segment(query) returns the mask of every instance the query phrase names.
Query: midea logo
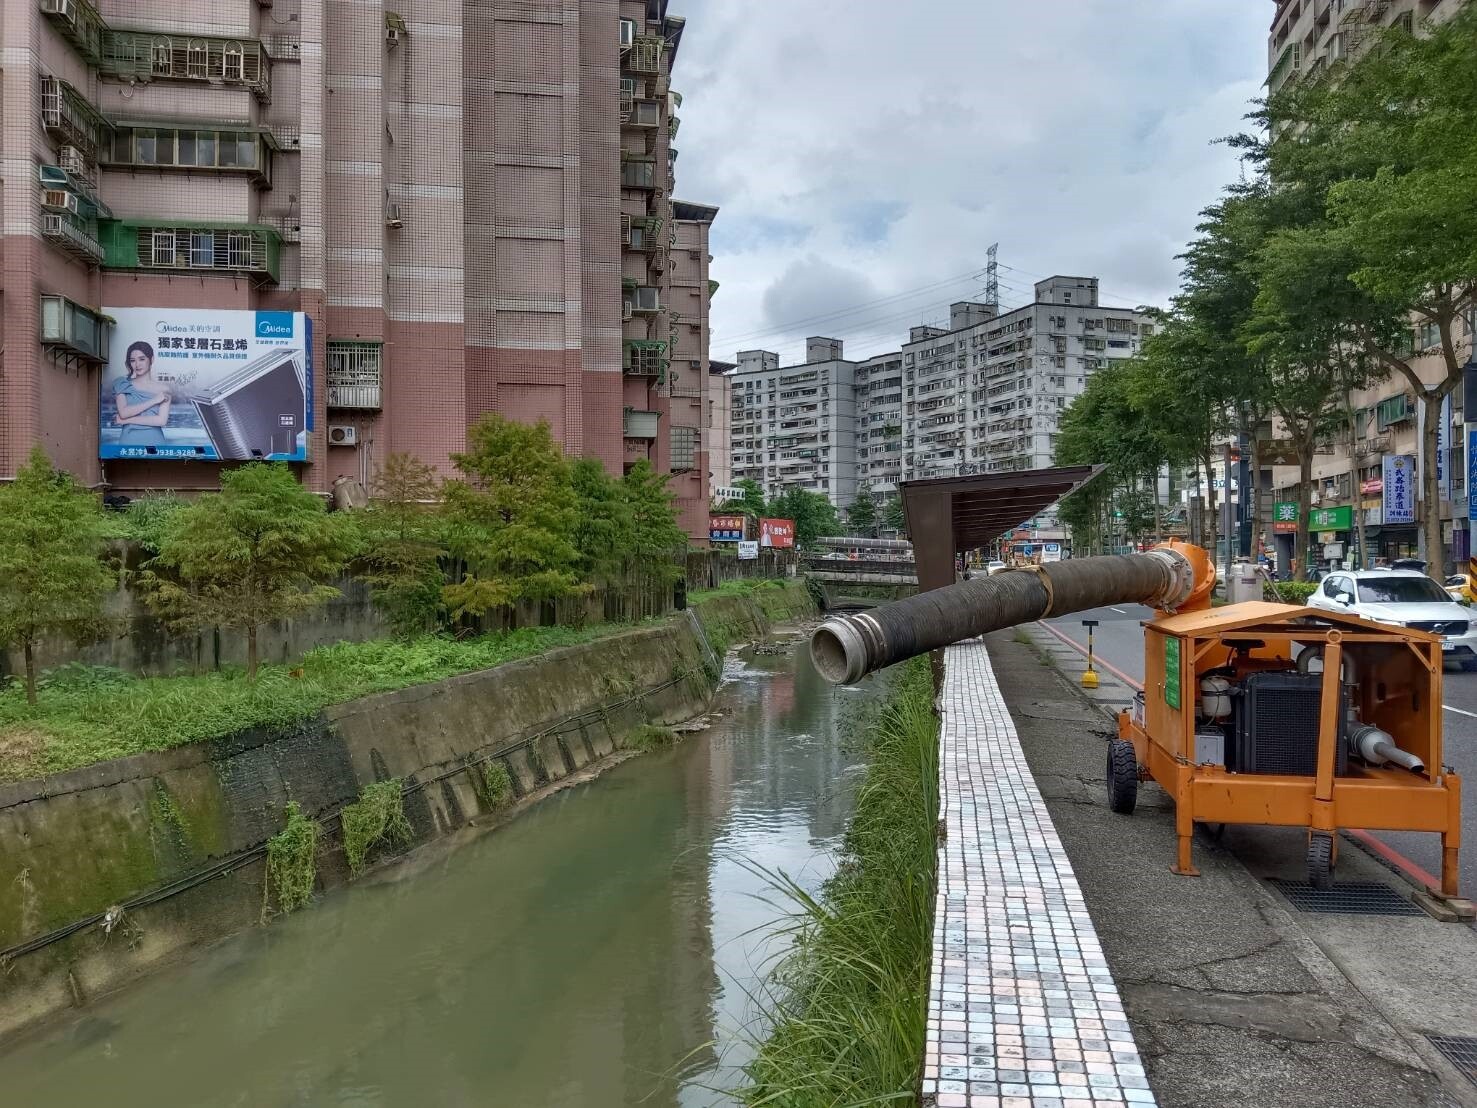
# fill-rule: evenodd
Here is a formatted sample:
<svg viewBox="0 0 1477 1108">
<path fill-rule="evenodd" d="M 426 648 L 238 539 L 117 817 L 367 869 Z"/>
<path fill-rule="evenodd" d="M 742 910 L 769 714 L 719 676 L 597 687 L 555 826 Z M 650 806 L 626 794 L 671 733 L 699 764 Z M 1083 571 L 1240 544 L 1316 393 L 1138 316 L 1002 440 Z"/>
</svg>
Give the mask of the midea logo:
<svg viewBox="0 0 1477 1108">
<path fill-rule="evenodd" d="M 269 320 L 259 320 L 257 326 L 256 333 L 258 337 L 276 337 L 283 336 L 290 337 L 292 333 L 292 326 L 274 322 Z"/>
</svg>

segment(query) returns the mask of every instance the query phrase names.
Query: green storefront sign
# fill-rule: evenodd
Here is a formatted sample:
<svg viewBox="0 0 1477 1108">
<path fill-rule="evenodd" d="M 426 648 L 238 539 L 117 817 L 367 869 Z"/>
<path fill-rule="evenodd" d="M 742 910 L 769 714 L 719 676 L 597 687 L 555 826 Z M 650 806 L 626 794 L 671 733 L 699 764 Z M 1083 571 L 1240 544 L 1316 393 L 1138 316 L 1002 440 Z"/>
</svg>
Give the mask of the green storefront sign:
<svg viewBox="0 0 1477 1108">
<path fill-rule="evenodd" d="M 1299 515 L 1299 505 L 1295 502 L 1275 502 L 1274 507 L 1274 522 L 1281 523 L 1295 523 Z"/>
<path fill-rule="evenodd" d="M 1345 531 L 1352 528 L 1352 506 L 1347 506 L 1313 509 L 1310 514 L 1310 530 L 1317 531 Z"/>
</svg>

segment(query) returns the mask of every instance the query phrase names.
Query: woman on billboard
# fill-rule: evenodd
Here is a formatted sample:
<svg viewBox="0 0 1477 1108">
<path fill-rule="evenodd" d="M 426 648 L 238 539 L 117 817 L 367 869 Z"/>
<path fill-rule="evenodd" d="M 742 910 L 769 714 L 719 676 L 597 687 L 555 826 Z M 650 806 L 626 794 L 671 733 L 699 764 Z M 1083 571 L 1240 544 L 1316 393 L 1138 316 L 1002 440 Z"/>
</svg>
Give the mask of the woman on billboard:
<svg viewBox="0 0 1477 1108">
<path fill-rule="evenodd" d="M 152 375 L 155 350 L 147 341 L 136 341 L 127 348 L 125 359 L 126 374 L 117 378 L 111 383 L 116 413 L 115 422 L 121 429 L 119 444 L 125 446 L 161 446 L 165 444 L 163 429 L 168 422 L 172 398 L 168 387 L 155 382 Z"/>
</svg>

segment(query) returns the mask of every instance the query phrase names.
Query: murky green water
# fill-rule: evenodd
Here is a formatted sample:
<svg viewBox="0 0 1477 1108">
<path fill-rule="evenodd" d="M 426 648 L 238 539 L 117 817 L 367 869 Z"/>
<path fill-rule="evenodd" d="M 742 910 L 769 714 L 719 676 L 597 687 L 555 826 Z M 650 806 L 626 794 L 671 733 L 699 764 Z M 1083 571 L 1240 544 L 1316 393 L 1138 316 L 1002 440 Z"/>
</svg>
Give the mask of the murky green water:
<svg viewBox="0 0 1477 1108">
<path fill-rule="evenodd" d="M 770 930 L 779 913 L 754 865 L 784 869 L 814 887 L 826 876 L 851 803 L 856 768 L 842 751 L 836 725 L 868 692 L 836 691 L 820 682 L 802 648 L 785 655 L 748 658 L 719 698 L 726 717 L 674 751 L 632 760 L 591 783 L 564 791 L 502 829 L 393 881 L 363 884 L 332 894 L 313 909 L 225 942 L 203 955 L 0 1055 L 0 1102 L 7 1106 L 363 1106 L 691 1106 L 728 1102 L 710 1088 L 731 1086 L 748 1054 L 741 1029 L 753 1019 L 752 993 L 781 942 Z"/>
</svg>

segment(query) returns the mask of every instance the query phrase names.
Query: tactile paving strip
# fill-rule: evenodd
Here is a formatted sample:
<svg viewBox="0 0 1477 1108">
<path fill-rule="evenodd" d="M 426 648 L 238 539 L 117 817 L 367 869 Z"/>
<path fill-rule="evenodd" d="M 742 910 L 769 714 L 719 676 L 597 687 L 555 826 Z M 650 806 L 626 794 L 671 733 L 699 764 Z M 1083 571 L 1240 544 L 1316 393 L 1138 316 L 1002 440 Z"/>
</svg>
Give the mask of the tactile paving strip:
<svg viewBox="0 0 1477 1108">
<path fill-rule="evenodd" d="M 1155 1105 L 1121 1001 L 1067 857 L 1027 765 L 983 643 L 970 642 L 948 648 L 945 659 L 939 774 L 941 811 L 945 835 L 941 844 L 922 1093 L 924 1104 L 947 1108 L 1087 1108 Z"/>
<path fill-rule="evenodd" d="M 1394 889 L 1379 882 L 1359 882 L 1337 883 L 1330 889 L 1318 889 L 1305 882 L 1273 878 L 1268 882 L 1285 896 L 1296 909 L 1314 913 L 1402 916 L 1421 916 L 1425 914 L 1417 905 Z"/>
</svg>

